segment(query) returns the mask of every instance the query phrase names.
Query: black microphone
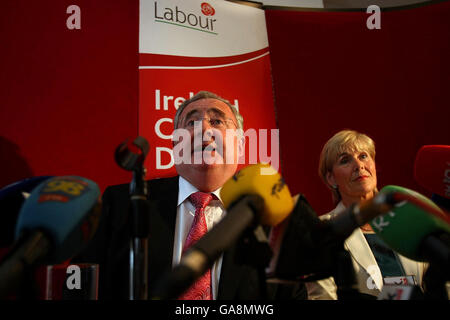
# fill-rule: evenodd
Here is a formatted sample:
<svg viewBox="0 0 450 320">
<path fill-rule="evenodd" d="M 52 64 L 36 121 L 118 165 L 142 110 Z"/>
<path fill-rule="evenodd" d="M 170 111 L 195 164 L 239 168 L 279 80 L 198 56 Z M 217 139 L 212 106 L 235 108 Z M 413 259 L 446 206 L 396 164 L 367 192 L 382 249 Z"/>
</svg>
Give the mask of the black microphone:
<svg viewBox="0 0 450 320">
<path fill-rule="evenodd" d="M 309 275 L 315 275 L 319 279 L 326 278 L 336 271 L 336 260 L 335 253 L 342 249 L 344 241 L 359 227 L 366 224 L 374 218 L 388 212 L 397 201 L 391 193 L 379 193 L 373 198 L 358 204 L 354 203 L 328 220 L 322 220 L 311 210 L 305 207 L 306 200 L 301 197 L 289 218 L 285 226 L 279 242 L 279 253 L 273 277 L 288 280 L 297 280 Z"/>
<path fill-rule="evenodd" d="M 20 210 L 16 227 L 16 242 L 0 264 L 0 298 L 4 297 L 18 289 L 24 276 L 39 264 L 58 264 L 72 257 L 81 251 L 90 240 L 97 229 L 101 208 L 99 187 L 93 182 L 85 178 L 74 176 L 64 176 L 49 179 L 43 182 L 32 191 Z"/>
<path fill-rule="evenodd" d="M 140 167 L 143 163 L 149 151 L 149 143 L 144 137 L 138 136 L 132 143 L 127 139 L 116 148 L 115 153 L 115 159 L 117 164 L 124 169 L 128 171 L 132 171 Z"/>
<path fill-rule="evenodd" d="M 207 271 L 226 249 L 233 245 L 246 230 L 257 227 L 261 223 L 267 225 L 275 225 L 284 219 L 292 209 L 292 198 L 286 185 L 279 174 L 273 168 L 270 175 L 261 174 L 262 169 L 270 170 L 268 165 L 255 164 L 247 167 L 238 172 L 228 181 L 224 185 L 221 190 L 221 197 L 227 210 L 225 217 L 207 233 L 187 250 L 183 255 L 179 264 L 166 276 L 158 283 L 152 295 L 154 299 L 176 299 L 199 277 Z"/>
</svg>

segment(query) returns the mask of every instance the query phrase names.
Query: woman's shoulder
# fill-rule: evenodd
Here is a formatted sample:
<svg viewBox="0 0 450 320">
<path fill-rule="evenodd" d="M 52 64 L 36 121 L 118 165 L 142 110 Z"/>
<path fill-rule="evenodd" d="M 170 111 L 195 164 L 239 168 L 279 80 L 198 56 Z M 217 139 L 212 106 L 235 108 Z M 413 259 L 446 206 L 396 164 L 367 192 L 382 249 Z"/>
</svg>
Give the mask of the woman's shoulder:
<svg viewBox="0 0 450 320">
<path fill-rule="evenodd" d="M 345 209 L 345 207 L 342 202 L 339 202 L 335 208 L 329 212 L 321 215 L 318 217 L 322 220 L 328 220 L 335 215 Z"/>
</svg>

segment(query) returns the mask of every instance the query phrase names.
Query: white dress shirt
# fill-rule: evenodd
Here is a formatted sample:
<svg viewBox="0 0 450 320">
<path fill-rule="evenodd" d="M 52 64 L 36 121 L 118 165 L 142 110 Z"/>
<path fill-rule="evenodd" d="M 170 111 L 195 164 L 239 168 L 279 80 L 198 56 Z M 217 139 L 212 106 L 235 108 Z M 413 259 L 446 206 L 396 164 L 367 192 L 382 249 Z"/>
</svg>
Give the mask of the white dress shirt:
<svg viewBox="0 0 450 320">
<path fill-rule="evenodd" d="M 189 196 L 199 190 L 182 177 L 180 175 L 179 182 L 179 189 L 177 207 L 177 212 L 174 242 L 174 247 L 172 265 L 173 268 L 180 262 L 182 253 L 183 246 L 189 232 L 195 216 L 195 208 L 189 200 Z M 205 209 L 205 218 L 208 230 L 209 231 L 216 224 L 220 221 L 226 212 L 220 199 L 219 200 L 213 199 Z M 214 264 L 211 270 L 211 274 L 212 298 L 216 301 L 218 292 L 218 287 L 223 256 L 221 256 Z M 220 188 L 211 193 L 220 198 Z"/>
</svg>

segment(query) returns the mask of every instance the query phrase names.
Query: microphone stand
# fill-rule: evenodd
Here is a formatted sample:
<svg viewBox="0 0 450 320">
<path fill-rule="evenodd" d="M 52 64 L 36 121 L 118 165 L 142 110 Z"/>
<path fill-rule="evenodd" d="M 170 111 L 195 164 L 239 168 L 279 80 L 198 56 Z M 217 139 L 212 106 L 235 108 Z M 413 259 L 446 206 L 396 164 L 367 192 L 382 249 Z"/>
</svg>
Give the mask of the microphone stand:
<svg viewBox="0 0 450 320">
<path fill-rule="evenodd" d="M 147 200 L 147 184 L 145 181 L 145 168 L 142 166 L 137 168 L 133 172 L 133 178 L 130 187 L 130 195 L 132 218 L 131 240 L 130 247 L 130 267 L 129 292 L 130 300 L 148 300 L 148 246 L 149 224 L 149 210 Z"/>
<path fill-rule="evenodd" d="M 146 170 L 143 164 L 149 149 L 148 141 L 142 137 L 137 137 L 133 142 L 134 147 L 129 148 L 126 141 L 117 147 L 115 153 L 115 159 L 119 166 L 126 170 L 133 172 L 132 180 L 130 184 L 131 224 L 131 234 L 129 258 L 129 300 L 148 300 L 148 247 L 149 225 L 149 207 L 147 199 L 148 196 L 147 183 L 145 179 Z M 132 151 L 136 146 L 139 150 L 139 152 Z"/>
</svg>

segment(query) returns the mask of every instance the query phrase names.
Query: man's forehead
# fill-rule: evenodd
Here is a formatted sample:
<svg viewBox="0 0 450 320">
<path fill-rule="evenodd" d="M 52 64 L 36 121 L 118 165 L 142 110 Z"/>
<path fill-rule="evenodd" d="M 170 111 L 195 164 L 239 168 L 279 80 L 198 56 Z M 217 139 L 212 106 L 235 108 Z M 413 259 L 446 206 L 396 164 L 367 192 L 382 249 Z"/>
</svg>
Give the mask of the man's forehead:
<svg viewBox="0 0 450 320">
<path fill-rule="evenodd" d="M 183 110 L 182 114 L 192 113 L 192 111 L 213 111 L 217 112 L 230 113 L 232 114 L 231 108 L 225 103 L 219 100 L 209 98 L 207 99 L 202 99 L 195 101 L 191 103 Z"/>
<path fill-rule="evenodd" d="M 189 104 L 186 108 L 194 108 L 203 107 L 220 106 L 225 108 L 229 108 L 229 106 L 224 102 L 216 99 L 210 98 L 205 98 L 207 99 L 203 99 L 197 100 Z"/>
</svg>

